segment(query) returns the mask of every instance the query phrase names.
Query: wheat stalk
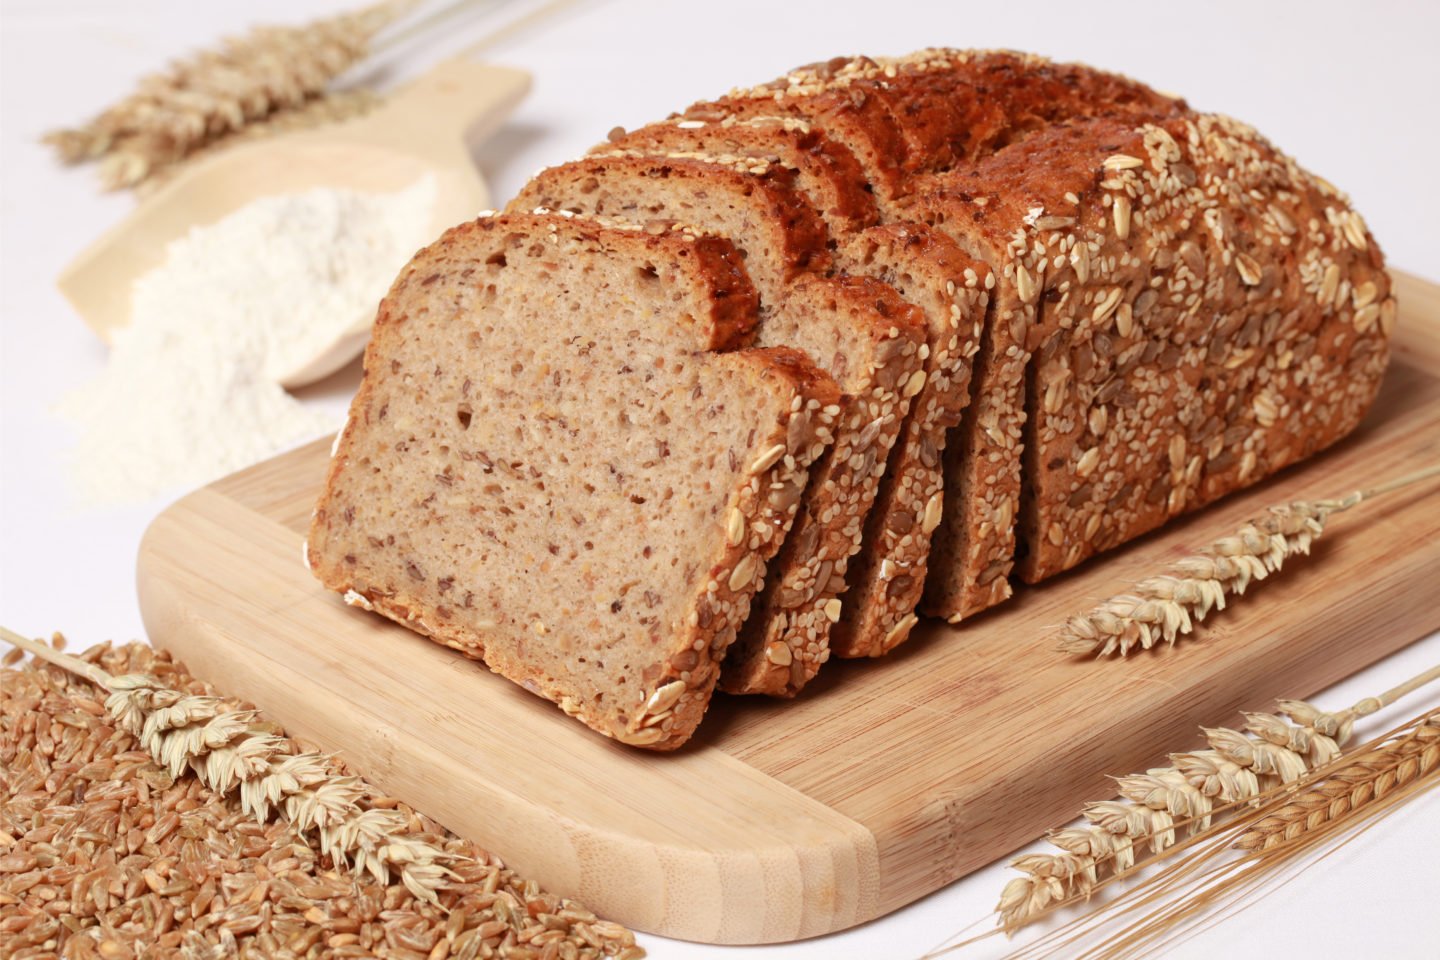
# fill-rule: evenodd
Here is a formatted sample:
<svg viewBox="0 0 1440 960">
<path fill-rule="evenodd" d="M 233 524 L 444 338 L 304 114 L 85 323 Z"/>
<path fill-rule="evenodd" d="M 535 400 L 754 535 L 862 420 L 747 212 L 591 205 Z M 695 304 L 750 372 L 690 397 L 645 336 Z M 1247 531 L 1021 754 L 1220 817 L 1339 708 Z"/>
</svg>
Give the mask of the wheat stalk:
<svg viewBox="0 0 1440 960">
<path fill-rule="evenodd" d="M 1243 595 L 1250 585 L 1278 571 L 1289 558 L 1309 552 L 1313 542 L 1323 534 L 1329 517 L 1380 495 L 1440 474 L 1440 465 L 1434 465 L 1381 485 L 1334 500 L 1300 501 L 1270 508 L 1266 514 L 1243 525 L 1239 530 L 1174 563 L 1162 573 L 1136 582 L 1129 592 L 1106 599 L 1087 612 L 1070 618 L 1058 635 L 1058 650 L 1071 655 L 1123 656 L 1136 647 L 1148 650 L 1161 641 L 1172 644 L 1215 610 L 1225 609 L 1227 595 Z"/>
<path fill-rule="evenodd" d="M 1049 911 L 1092 894 L 1103 872 L 1117 877 L 1136 868 L 1136 850 L 1147 847 L 1157 855 L 1177 844 L 1177 827 L 1197 836 L 1210 829 L 1213 815 L 1237 805 L 1258 803 L 1271 789 L 1297 783 L 1309 773 L 1333 763 L 1352 734 L 1355 720 L 1370 714 L 1440 676 L 1438 666 L 1376 697 L 1367 697 L 1347 709 L 1331 713 L 1299 700 L 1279 700 L 1280 714 L 1248 713 L 1244 732 L 1226 728 L 1202 729 L 1210 748 L 1171 755 L 1171 766 L 1117 779 L 1121 799 L 1092 802 L 1081 809 L 1087 825 L 1057 830 L 1048 839 L 1062 851 L 1057 854 L 1028 854 L 1015 858 L 1011 865 L 1025 873 L 1004 886 L 997 909 L 1001 926 L 1009 933 Z"/>
<path fill-rule="evenodd" d="M 278 813 L 304 843 L 314 831 L 321 852 L 330 855 L 337 865 L 368 873 L 387 884 L 392 869 L 415 898 L 438 905 L 437 889 L 453 874 L 440 862 L 448 856 L 437 847 L 408 835 L 408 818 L 399 810 L 364 807 L 365 787 L 357 777 L 332 775 L 328 758 L 316 752 L 295 752 L 289 741 L 257 727 L 255 711 L 233 709 L 217 697 L 186 695 L 145 674 L 110 675 L 102 668 L 0 627 L 0 638 L 109 691 L 104 707 L 118 727 L 135 736 L 156 763 L 178 778 L 187 768 L 206 786 L 221 796 L 238 792 L 241 809 L 261 823 Z"/>
<path fill-rule="evenodd" d="M 1227 823 L 1188 838 L 1155 858 L 1169 861 L 1160 870 L 1093 909 L 1062 924 L 1009 955 L 1013 959 L 1060 956 L 1068 959 L 1150 957 L 1189 936 L 1206 917 L 1227 915 L 1255 902 L 1248 895 L 1259 892 L 1277 869 L 1320 847 L 1329 846 L 1319 859 L 1351 839 L 1397 805 L 1440 783 L 1440 710 L 1430 710 L 1356 748 L 1354 754 L 1312 771 L 1291 786 L 1273 786 L 1254 802 L 1244 804 Z M 946 945 L 925 955 L 932 960 L 1003 932 L 996 930 Z M 1439 666 L 1389 693 L 1397 697 L 1440 675 Z M 1097 891 L 1123 880 L 1128 874 L 1118 873 L 1094 885 Z M 1055 903 L 1030 920 L 1055 911 L 1067 903 Z M 1324 795 L 1325 816 L 1315 813 L 1323 805 L 1310 797 Z M 1331 716 L 1344 722 L 1347 710 Z"/>
<path fill-rule="evenodd" d="M 225 39 L 218 49 L 203 51 L 173 64 L 167 71 L 144 78 L 136 90 L 83 126 L 49 132 L 44 138 L 66 162 L 101 160 L 101 178 L 108 187 L 133 186 L 197 150 L 251 124 L 323 96 L 331 81 L 366 55 L 376 34 L 413 6 L 414 0 L 387 1 L 301 26 L 261 26 L 240 37 Z"/>
</svg>

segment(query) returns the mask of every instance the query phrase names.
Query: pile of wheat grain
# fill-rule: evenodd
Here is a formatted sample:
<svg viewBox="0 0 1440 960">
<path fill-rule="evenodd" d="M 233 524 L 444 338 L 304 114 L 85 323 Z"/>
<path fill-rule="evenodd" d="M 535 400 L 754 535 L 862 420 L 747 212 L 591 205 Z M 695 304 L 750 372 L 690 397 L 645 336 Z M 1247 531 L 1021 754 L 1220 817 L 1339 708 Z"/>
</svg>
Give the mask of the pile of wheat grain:
<svg viewBox="0 0 1440 960">
<path fill-rule="evenodd" d="M 442 847 L 455 876 L 439 888 L 439 907 L 418 899 L 397 879 L 389 884 L 339 868 L 297 839 L 285 822 L 259 823 L 187 773 L 178 779 L 156 764 L 132 735 L 115 727 L 103 706 L 106 693 L 83 678 L 31 661 L 13 669 L 9 658 L 0 679 L 0 939 L 5 957 L 125 958 L 138 957 L 386 957 L 401 960 L 490 957 L 565 960 L 611 956 L 634 960 L 644 955 L 629 931 L 518 877 L 495 858 L 392 799 L 374 795 L 369 805 L 399 810 L 409 818 L 409 835 Z M 196 695 L 213 693 L 166 656 L 138 643 L 114 648 L 107 643 L 81 655 L 114 675 L 148 673 L 177 690 Z M 336 777 L 349 774 L 335 761 Z"/>
</svg>

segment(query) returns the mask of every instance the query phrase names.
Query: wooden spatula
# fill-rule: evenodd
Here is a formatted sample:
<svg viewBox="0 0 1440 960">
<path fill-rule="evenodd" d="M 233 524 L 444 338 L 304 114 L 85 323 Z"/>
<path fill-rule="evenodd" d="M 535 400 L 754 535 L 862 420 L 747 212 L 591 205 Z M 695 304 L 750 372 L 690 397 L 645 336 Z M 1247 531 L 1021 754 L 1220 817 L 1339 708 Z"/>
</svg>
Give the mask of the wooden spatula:
<svg viewBox="0 0 1440 960">
<path fill-rule="evenodd" d="M 466 143 L 495 129 L 530 89 L 530 75 L 524 71 L 450 59 L 413 82 L 366 116 L 322 129 L 291 134 L 227 150 L 186 169 L 144 201 L 124 220 L 77 257 L 60 276 L 57 285 L 90 327 L 106 340 L 129 323 L 133 281 L 164 261 L 166 245 L 196 226 L 212 223 L 262 196 L 330 187 L 376 192 L 396 192 L 428 174 L 435 178 L 436 200 L 431 233 L 436 236 L 446 228 L 471 217 L 489 204 L 488 189 L 473 164 Z M 351 359 L 365 342 L 369 328 L 368 318 L 283 379 L 286 386 L 300 386 L 329 374 Z"/>
</svg>

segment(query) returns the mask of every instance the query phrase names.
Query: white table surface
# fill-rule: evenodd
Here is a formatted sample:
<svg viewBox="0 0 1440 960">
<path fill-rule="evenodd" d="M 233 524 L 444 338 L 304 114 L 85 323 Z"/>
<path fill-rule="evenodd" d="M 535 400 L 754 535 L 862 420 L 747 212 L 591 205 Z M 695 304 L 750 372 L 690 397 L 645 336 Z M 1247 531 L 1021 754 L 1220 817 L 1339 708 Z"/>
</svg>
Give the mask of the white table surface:
<svg viewBox="0 0 1440 960">
<path fill-rule="evenodd" d="M 580 0 L 493 44 L 485 56 L 534 71 L 536 91 L 476 157 L 502 202 L 539 166 L 565 159 L 596 142 L 615 124 L 633 126 L 740 83 L 766 79 L 794 65 L 852 51 L 898 53 L 929 45 L 1011 47 L 1104 65 L 1186 95 L 1194 105 L 1241 116 L 1351 194 L 1395 266 L 1440 279 L 1435 227 L 1440 218 L 1437 189 L 1440 7 L 1422 2 L 1149 4 L 840 2 L 826 4 L 739 0 L 718 4 Z M 0 496 L 0 621 L 24 632 L 66 631 L 74 645 L 144 636 L 131 579 L 141 530 L 174 494 L 148 503 L 97 510 L 77 505 L 63 468 L 75 432 L 51 412 L 57 398 L 100 371 L 106 352 L 59 295 L 52 282 L 67 260 L 131 207 L 129 196 L 99 194 L 91 169 L 62 170 L 36 141 L 51 126 L 82 121 L 167 58 L 256 22 L 294 22 L 344 7 L 332 0 L 246 0 L 242 2 L 4 0 L 0 7 Z M 1411 804 L 1251 909 L 1216 924 L 1171 951 L 1183 957 L 1440 957 L 1440 793 Z M 643 938 L 660 958 L 808 958 L 917 956 L 971 925 L 983 930 L 1007 871 L 995 864 L 898 913 L 853 931 L 795 945 L 738 950 Z M 539 6 L 534 0 L 478 1 L 434 43 L 401 47 L 385 60 L 391 76 L 402 77 Z M 1440 634 L 1409 647 L 1316 699 L 1332 708 L 1350 704 L 1440 661 Z M 1428 691 L 1382 713 L 1363 728 L 1374 731 L 1440 702 L 1440 691 Z M 309 396 L 311 402 L 342 406 L 355 379 L 353 369 Z M 1005 944 L 993 939 L 961 956 L 998 956 Z"/>
</svg>

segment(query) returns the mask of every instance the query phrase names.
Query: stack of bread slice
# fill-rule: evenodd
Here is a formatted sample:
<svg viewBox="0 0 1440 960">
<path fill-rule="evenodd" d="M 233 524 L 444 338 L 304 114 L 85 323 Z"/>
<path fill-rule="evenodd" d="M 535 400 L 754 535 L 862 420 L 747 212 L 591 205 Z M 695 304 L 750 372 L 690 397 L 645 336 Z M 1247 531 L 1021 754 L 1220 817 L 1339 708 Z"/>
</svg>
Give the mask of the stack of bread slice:
<svg viewBox="0 0 1440 960">
<path fill-rule="evenodd" d="M 416 257 L 383 303 L 358 393 L 309 537 L 312 568 L 329 588 L 484 661 L 603 733 L 639 747 L 676 748 L 694 732 L 713 690 L 795 696 L 832 655 L 880 656 L 906 640 L 921 611 L 956 622 L 1005 600 L 1015 579 L 1035 583 L 1319 450 L 1352 430 L 1378 390 L 1396 309 L 1378 247 L 1344 197 L 1245 126 L 1109 73 L 1008 52 L 930 50 L 898 59 L 842 58 L 701 104 L 630 133 L 618 129 L 585 157 L 540 172 L 503 212 L 456 228 Z"/>
</svg>

